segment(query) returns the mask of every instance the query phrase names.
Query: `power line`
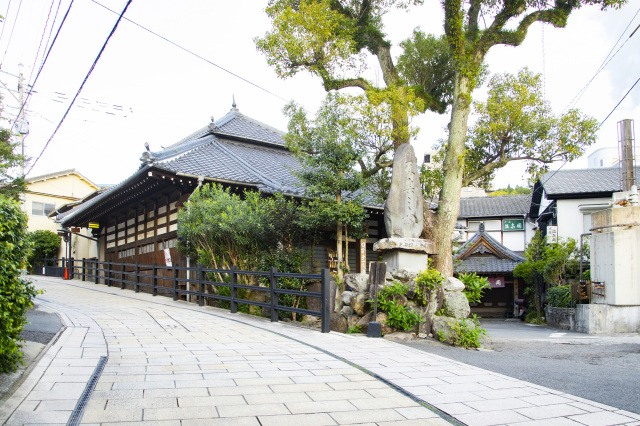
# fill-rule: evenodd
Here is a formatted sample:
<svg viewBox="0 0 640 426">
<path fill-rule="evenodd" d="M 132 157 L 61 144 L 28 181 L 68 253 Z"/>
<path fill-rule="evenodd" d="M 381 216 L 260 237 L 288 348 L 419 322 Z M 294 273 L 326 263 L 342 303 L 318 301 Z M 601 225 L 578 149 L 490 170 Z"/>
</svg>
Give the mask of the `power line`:
<svg viewBox="0 0 640 426">
<path fill-rule="evenodd" d="M 626 93 L 622 98 L 616 105 L 603 121 L 600 123 L 599 127 L 601 127 L 622 102 L 636 85 L 640 82 L 640 78 L 638 78 L 634 84 L 632 86 Z"/>
<path fill-rule="evenodd" d="M 16 15 L 15 19 L 14 20 L 9 39 L 7 43 L 7 46 L 2 57 L 2 60 L 0 60 L 0 67 L 1 67 L 5 57 L 10 45 L 14 30 L 19 17 L 19 13 L 21 8 L 22 0 L 20 0 L 20 1 Z"/>
<path fill-rule="evenodd" d="M 127 18 L 123 18 L 127 21 L 133 24 L 155 36 L 190 54 L 227 73 L 259 89 L 283 101 L 287 102 L 289 101 L 263 87 L 213 62 L 182 46 L 155 32 L 145 27 L 138 23 Z M 95 0 L 90 0 L 94 3 L 113 13 L 117 14 L 118 13 Z"/>
<path fill-rule="evenodd" d="M 616 51 L 612 56 L 611 54 L 640 12 L 640 7 L 620 36 L 609 52 L 604 59 L 602 63 L 599 67 L 595 73 L 582 89 L 579 91 L 564 109 L 565 110 L 571 106 L 577 104 L 588 88 L 597 76 L 611 61 L 624 46 L 635 33 L 635 30 Z"/>
<path fill-rule="evenodd" d="M 11 4 L 11 0 L 9 0 L 8 4 L 7 9 L 4 15 L 5 21 L 6 23 L 6 18 L 10 9 Z M 2 29 L 0 32 L 0 42 L 1 40 L 4 32 L 5 24 L 4 26 L 3 24 Z"/>
<path fill-rule="evenodd" d="M 42 46 L 42 42 L 44 38 L 47 28 L 51 13 L 55 0 L 52 0 L 45 24 L 39 44 L 37 52 L 34 59 L 30 75 L 28 81 L 30 81 L 34 70 L 36 65 L 37 60 Z M 55 22 L 55 19 L 51 27 L 52 29 Z M 58 8 L 60 4 L 59 2 L 58 6 Z M 56 11 L 56 15 L 57 17 L 57 13 Z"/>
<path fill-rule="evenodd" d="M 73 4 L 74 0 L 71 1 L 53 40 L 46 54 L 35 78 L 33 83 L 31 84 L 29 92 L 26 95 L 22 105 L 21 110 L 18 114 L 20 117 L 20 113 L 28 101 L 31 94 L 47 60 L 64 24 L 65 23 L 70 11 Z M 15 120 L 12 126 L 15 125 Z"/>
<path fill-rule="evenodd" d="M 111 31 L 107 37 L 104 43 L 92 65 L 84 79 L 81 85 L 60 121 L 38 156 L 29 169 L 25 176 L 29 174 L 43 154 L 61 126 L 81 92 L 89 77 L 90 77 L 107 45 L 117 28 L 125 13 L 133 0 L 128 0 L 128 1 Z"/>
</svg>

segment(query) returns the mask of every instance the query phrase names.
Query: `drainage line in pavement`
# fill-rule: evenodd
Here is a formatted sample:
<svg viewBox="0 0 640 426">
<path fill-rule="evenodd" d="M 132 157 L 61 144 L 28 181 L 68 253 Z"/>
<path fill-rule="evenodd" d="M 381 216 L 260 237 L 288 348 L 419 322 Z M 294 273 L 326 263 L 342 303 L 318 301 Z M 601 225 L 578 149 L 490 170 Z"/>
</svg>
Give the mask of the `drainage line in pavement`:
<svg viewBox="0 0 640 426">
<path fill-rule="evenodd" d="M 75 426 L 80 424 L 84 411 L 94 389 L 101 375 L 108 360 L 108 356 L 101 356 L 97 365 L 74 409 L 67 423 L 67 426 Z"/>
<path fill-rule="evenodd" d="M 250 325 L 242 321 L 202 310 L 191 309 L 191 307 L 181 306 L 177 306 L 165 304 L 167 306 L 198 312 L 246 325 L 253 326 L 312 348 L 330 356 L 351 366 L 378 380 L 433 412 L 445 420 L 457 426 L 467 426 L 466 424 L 445 412 L 433 406 L 422 399 L 400 387 L 388 380 L 344 358 L 313 345 L 299 340 L 285 334 L 253 325 Z M 64 284 L 92 291 L 105 293 L 140 301 L 141 299 L 123 294 L 119 294 L 101 291 L 100 289 L 93 289 L 82 286 L 69 283 Z M 71 423 L 71 419 L 66 426 L 76 425 L 80 423 Z M 106 357 L 101 357 L 104 358 L 106 364 Z M 84 412 L 84 405 L 82 409 Z"/>
</svg>

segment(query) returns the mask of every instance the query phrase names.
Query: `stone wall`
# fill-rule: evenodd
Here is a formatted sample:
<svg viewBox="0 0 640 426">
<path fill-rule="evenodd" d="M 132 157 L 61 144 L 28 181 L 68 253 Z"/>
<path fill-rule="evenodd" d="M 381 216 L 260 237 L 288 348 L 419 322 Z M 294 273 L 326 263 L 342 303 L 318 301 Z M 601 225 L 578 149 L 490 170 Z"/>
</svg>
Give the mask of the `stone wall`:
<svg viewBox="0 0 640 426">
<path fill-rule="evenodd" d="M 547 306 L 545 309 L 546 313 L 546 317 L 547 325 L 554 328 L 558 328 L 564 330 L 569 330 L 576 331 L 576 308 L 560 308 Z"/>
</svg>

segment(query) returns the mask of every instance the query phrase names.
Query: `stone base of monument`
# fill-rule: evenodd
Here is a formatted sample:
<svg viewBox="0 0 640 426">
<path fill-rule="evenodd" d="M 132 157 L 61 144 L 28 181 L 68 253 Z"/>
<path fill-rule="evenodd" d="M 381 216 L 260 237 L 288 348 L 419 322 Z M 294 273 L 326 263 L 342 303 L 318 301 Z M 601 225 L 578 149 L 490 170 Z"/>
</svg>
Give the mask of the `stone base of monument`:
<svg viewBox="0 0 640 426">
<path fill-rule="evenodd" d="M 382 261 L 387 263 L 387 270 L 405 270 L 409 272 L 416 273 L 427 269 L 428 259 L 428 255 L 436 253 L 435 245 L 432 241 L 416 238 L 386 238 L 376 242 L 373 247 L 374 251 L 381 253 Z"/>
</svg>

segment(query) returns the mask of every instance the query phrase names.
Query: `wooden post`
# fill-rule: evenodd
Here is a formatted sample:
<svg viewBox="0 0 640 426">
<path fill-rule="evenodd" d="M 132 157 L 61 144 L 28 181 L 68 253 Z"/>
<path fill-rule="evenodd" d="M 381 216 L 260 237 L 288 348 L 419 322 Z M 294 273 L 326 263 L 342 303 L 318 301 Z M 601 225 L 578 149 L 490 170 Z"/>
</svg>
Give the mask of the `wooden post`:
<svg viewBox="0 0 640 426">
<path fill-rule="evenodd" d="M 99 284 L 99 261 L 96 257 L 95 264 L 95 270 L 94 280 L 95 284 Z"/>
<path fill-rule="evenodd" d="M 371 262 L 369 269 L 369 276 L 370 292 L 371 296 L 374 301 L 374 321 L 369 322 L 367 332 L 367 337 L 380 338 L 381 336 L 381 324 L 376 321 L 377 317 L 378 286 L 383 285 L 386 278 L 386 262 Z"/>
<path fill-rule="evenodd" d="M 153 296 L 157 296 L 157 280 L 156 276 L 157 272 L 157 264 L 154 262 L 152 266 L 152 294 Z"/>
<path fill-rule="evenodd" d="M 204 295 L 203 297 L 204 291 L 204 276 L 203 278 L 204 273 L 202 270 L 202 265 L 198 263 L 197 269 L 198 267 L 198 300 L 199 306 L 204 306 Z"/>
<path fill-rule="evenodd" d="M 135 271 L 135 282 L 134 289 L 136 293 L 138 293 L 140 289 L 139 282 L 139 262 L 136 262 Z"/>
<path fill-rule="evenodd" d="M 330 294 L 330 270 L 324 267 L 321 271 L 321 332 L 326 333 L 330 332 L 330 317 L 331 313 Z"/>
<path fill-rule="evenodd" d="M 234 265 L 230 265 L 230 295 L 231 299 L 230 304 L 230 313 L 237 313 L 237 304 L 235 300 L 237 297 L 237 288 L 235 287 L 237 278 Z"/>
<path fill-rule="evenodd" d="M 111 261 L 108 261 L 107 264 L 107 275 L 106 282 L 108 287 L 110 287 L 112 286 L 112 282 L 111 265 Z"/>
<path fill-rule="evenodd" d="M 86 281 L 86 260 L 84 257 L 82 260 L 82 280 L 83 282 Z"/>
<path fill-rule="evenodd" d="M 278 311 L 276 307 L 278 303 L 277 297 L 277 293 L 275 291 L 277 287 L 277 278 L 274 273 L 277 273 L 277 268 L 271 266 L 270 273 L 270 294 L 271 316 L 271 322 L 278 322 Z"/>
<path fill-rule="evenodd" d="M 124 284 L 125 279 L 124 278 L 125 274 L 125 270 L 124 263 L 125 262 L 121 261 L 121 268 L 120 277 L 121 285 L 121 289 L 124 289 L 125 287 L 125 282 Z"/>
<path fill-rule="evenodd" d="M 178 275 L 178 270 L 176 269 L 174 269 L 173 274 L 173 300 L 176 301 L 178 300 L 178 279 L 177 281 Z"/>
</svg>

